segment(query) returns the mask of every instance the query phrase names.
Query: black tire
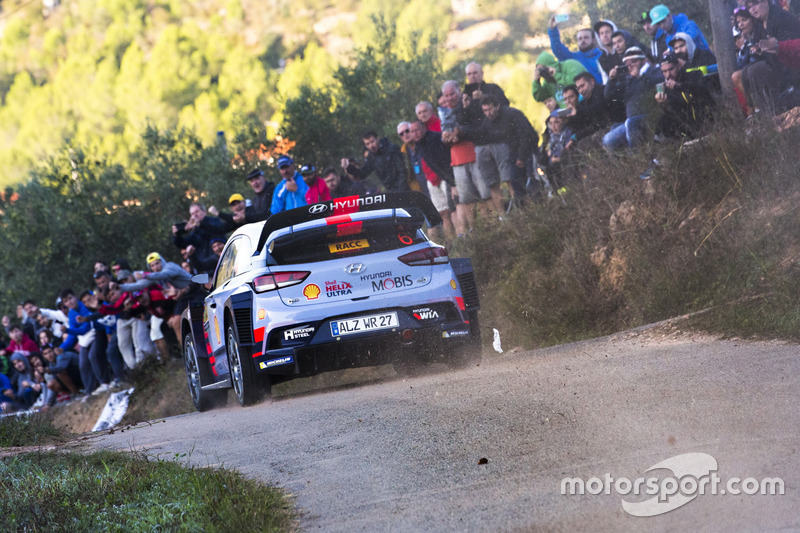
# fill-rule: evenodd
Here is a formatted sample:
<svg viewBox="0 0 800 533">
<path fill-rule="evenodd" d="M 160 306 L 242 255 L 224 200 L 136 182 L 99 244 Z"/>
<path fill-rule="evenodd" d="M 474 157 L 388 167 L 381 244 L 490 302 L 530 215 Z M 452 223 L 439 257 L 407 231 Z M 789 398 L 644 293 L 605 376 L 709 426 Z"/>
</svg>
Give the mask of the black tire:
<svg viewBox="0 0 800 533">
<path fill-rule="evenodd" d="M 466 368 L 478 364 L 481 360 L 481 350 L 482 352 L 480 325 L 476 310 L 470 313 L 470 331 L 469 336 L 465 343 L 461 345 L 448 362 L 448 366 L 452 368 Z"/>
<path fill-rule="evenodd" d="M 246 406 L 254 404 L 271 391 L 269 376 L 258 376 L 253 366 L 252 359 L 247 356 L 243 357 L 240 350 L 237 331 L 234 325 L 231 321 L 226 328 L 226 348 L 230 373 L 234 392 L 241 406 Z"/>
<path fill-rule="evenodd" d="M 216 407 L 221 407 L 227 405 L 227 389 L 219 390 L 202 390 L 202 386 L 209 383 L 209 370 L 206 362 L 201 360 L 197 357 L 196 348 L 191 331 L 184 336 L 183 350 L 186 374 L 189 391 L 193 402 L 198 411 L 203 412 Z"/>
</svg>

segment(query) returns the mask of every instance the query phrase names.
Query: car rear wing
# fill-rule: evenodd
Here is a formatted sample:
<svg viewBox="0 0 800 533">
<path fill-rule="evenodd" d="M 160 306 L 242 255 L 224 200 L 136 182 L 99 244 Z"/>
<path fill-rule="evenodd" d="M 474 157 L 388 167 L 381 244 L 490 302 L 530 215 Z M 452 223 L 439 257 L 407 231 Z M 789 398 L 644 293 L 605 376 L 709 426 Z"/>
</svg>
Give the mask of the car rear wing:
<svg viewBox="0 0 800 533">
<path fill-rule="evenodd" d="M 270 236 L 274 231 L 301 223 L 333 216 L 344 215 L 360 212 L 387 209 L 417 209 L 422 213 L 431 228 L 442 224 L 442 218 L 428 197 L 418 191 L 411 192 L 392 192 L 370 195 L 353 196 L 337 198 L 329 202 L 318 203 L 280 212 L 269 217 L 263 226 L 254 255 L 259 254 Z"/>
</svg>

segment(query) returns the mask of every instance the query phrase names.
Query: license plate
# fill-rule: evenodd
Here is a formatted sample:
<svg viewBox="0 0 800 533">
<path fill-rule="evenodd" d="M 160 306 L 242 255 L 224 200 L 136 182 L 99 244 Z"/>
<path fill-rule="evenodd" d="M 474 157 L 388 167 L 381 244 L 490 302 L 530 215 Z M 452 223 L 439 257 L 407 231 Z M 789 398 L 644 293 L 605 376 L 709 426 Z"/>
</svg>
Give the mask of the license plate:
<svg viewBox="0 0 800 533">
<path fill-rule="evenodd" d="M 360 317 L 344 320 L 340 320 L 331 322 L 331 331 L 333 336 L 339 336 L 378 330 L 390 328 L 399 326 L 398 320 L 396 312 L 386 313 Z"/>
</svg>

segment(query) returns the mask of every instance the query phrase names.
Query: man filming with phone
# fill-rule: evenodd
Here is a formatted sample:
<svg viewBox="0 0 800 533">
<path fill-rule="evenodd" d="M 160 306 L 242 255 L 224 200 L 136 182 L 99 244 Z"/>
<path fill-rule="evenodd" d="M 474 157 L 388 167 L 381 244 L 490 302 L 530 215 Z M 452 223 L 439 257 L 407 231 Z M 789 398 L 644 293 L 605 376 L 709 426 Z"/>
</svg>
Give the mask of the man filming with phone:
<svg viewBox="0 0 800 533">
<path fill-rule="evenodd" d="M 599 60 L 605 53 L 597 45 L 594 31 L 590 28 L 583 28 L 576 31 L 576 40 L 578 44 L 578 51 L 570 51 L 561 41 L 558 23 L 568 21 L 568 15 L 564 14 L 558 14 L 552 16 L 549 22 L 548 35 L 550 39 L 551 49 L 555 57 L 560 61 L 564 61 L 570 59 L 578 61 L 586 70 L 592 74 L 598 84 L 604 82 Z"/>
<path fill-rule="evenodd" d="M 687 137 L 696 138 L 702 134 L 703 127 L 711 118 L 711 111 L 714 104 L 713 98 L 704 81 L 702 73 L 698 71 L 686 71 L 685 65 L 681 58 L 674 53 L 670 53 L 661 63 L 660 68 L 664 78 L 664 83 L 656 85 L 655 101 L 661 105 L 662 113 L 657 123 L 655 133 L 657 139 L 668 137 L 675 138 Z"/>
</svg>

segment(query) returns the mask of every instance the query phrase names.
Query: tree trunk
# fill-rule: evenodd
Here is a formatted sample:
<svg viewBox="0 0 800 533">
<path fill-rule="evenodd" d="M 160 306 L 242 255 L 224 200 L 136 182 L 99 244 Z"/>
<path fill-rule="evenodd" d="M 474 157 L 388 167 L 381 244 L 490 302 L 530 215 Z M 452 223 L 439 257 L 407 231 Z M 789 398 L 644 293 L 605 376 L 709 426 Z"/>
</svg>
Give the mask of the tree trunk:
<svg viewBox="0 0 800 533">
<path fill-rule="evenodd" d="M 597 22 L 600 18 L 600 11 L 597 5 L 597 0 L 584 0 L 583 4 L 586 12 L 592 25 Z"/>
<path fill-rule="evenodd" d="M 731 19 L 732 13 L 727 12 L 725 2 L 721 0 L 708 0 L 709 12 L 712 28 L 714 49 L 717 60 L 720 83 L 724 98 L 735 98 L 731 76 L 736 69 L 734 40 L 732 33 Z"/>
</svg>

